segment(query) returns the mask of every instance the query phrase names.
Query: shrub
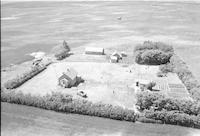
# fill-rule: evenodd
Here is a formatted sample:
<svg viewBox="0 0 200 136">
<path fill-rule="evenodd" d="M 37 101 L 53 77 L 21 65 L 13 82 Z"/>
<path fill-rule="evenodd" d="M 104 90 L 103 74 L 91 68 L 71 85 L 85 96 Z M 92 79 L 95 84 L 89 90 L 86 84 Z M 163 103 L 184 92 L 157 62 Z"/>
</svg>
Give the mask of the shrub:
<svg viewBox="0 0 200 136">
<path fill-rule="evenodd" d="M 140 64 L 157 65 L 164 64 L 168 62 L 169 62 L 170 58 L 174 53 L 173 47 L 160 42 L 145 41 L 143 44 L 144 45 L 139 45 L 134 48 L 135 60 L 136 62 Z"/>
<path fill-rule="evenodd" d="M 171 63 L 167 63 L 163 65 L 159 65 L 161 66 L 159 68 L 161 72 L 165 74 L 170 72 L 174 72 L 174 67 Z"/>
<path fill-rule="evenodd" d="M 124 120 L 128 121 L 135 122 L 136 118 L 136 114 L 133 110 L 125 109 L 121 107 L 117 106 L 113 106 L 108 104 L 96 103 L 92 103 L 86 100 L 80 99 L 76 99 L 74 98 L 70 95 L 59 93 L 54 93 L 51 95 L 47 95 L 42 97 L 40 96 L 32 96 L 28 94 L 17 93 L 13 91 L 5 92 L 6 91 L 1 91 L 1 100 L 2 102 L 6 102 L 20 104 L 37 107 L 50 110 L 67 113 L 74 113 L 86 115 L 103 117 L 108 118 L 119 120 Z"/>
<path fill-rule="evenodd" d="M 46 65 L 42 65 L 44 66 L 35 66 L 32 68 L 31 69 L 31 70 L 23 74 L 12 79 L 7 81 L 4 85 L 5 88 L 8 89 L 12 89 L 16 88 L 20 86 L 25 82 L 41 72 L 45 69 L 46 69 Z"/>
<path fill-rule="evenodd" d="M 194 88 L 193 88 L 189 91 L 191 95 L 195 100 L 200 101 L 200 87 L 196 87 Z"/>
<path fill-rule="evenodd" d="M 69 56 L 70 55 L 68 51 L 65 49 L 61 50 L 56 52 L 58 53 L 55 53 L 55 56 L 57 60 L 61 60 Z"/>
<path fill-rule="evenodd" d="M 166 96 L 156 93 L 148 92 L 144 92 L 139 94 L 138 95 L 138 99 L 137 104 L 143 112 L 145 118 L 141 121 L 146 122 L 151 122 L 156 123 L 161 121 L 164 123 L 169 124 L 180 125 L 190 127 L 200 128 L 200 102 L 196 102 L 188 100 L 180 100 L 171 98 L 167 98 Z M 151 121 L 154 120 L 156 121 Z"/>
<path fill-rule="evenodd" d="M 143 93 L 138 93 L 137 96 L 137 101 L 136 105 L 139 106 L 140 110 L 142 110 L 142 111 L 146 109 L 150 109 L 151 107 L 154 103 L 154 102 L 160 98 L 165 97 L 161 94 L 157 93 L 150 93 L 146 91 L 141 92 Z"/>
<path fill-rule="evenodd" d="M 197 116 L 186 114 L 176 110 L 170 111 L 163 110 L 161 111 L 146 110 L 145 113 L 145 117 L 148 118 L 157 120 L 161 120 L 165 123 L 167 124 L 171 124 L 185 126 L 189 127 L 200 128 L 200 116 Z"/>
<path fill-rule="evenodd" d="M 197 102 L 189 100 L 181 100 L 173 98 L 169 98 L 164 95 L 158 93 L 154 93 L 145 91 L 145 92 L 137 94 L 137 101 L 136 106 L 137 104 L 140 108 L 140 110 L 144 110 L 147 109 L 147 110 L 151 109 L 162 110 L 164 109 L 168 111 L 175 110 L 181 111 L 181 112 L 192 115 L 196 115 L 200 114 L 200 102 Z"/>
<path fill-rule="evenodd" d="M 140 56 L 136 56 L 136 58 L 140 58 L 139 60 L 137 59 L 136 60 L 137 63 L 142 64 L 154 65 L 167 64 L 165 63 L 169 62 L 171 55 L 171 54 L 163 52 L 164 51 L 156 50 L 147 50 L 143 52 L 141 52 L 138 54 L 136 54 Z"/>
</svg>

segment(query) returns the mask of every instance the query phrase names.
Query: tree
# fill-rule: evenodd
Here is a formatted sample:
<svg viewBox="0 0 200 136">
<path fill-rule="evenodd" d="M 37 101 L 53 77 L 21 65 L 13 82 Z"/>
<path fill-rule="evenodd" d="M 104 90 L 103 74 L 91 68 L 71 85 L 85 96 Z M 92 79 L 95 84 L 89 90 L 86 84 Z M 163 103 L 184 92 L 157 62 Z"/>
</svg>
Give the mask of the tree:
<svg viewBox="0 0 200 136">
<path fill-rule="evenodd" d="M 67 51 L 69 52 L 71 50 L 67 42 L 64 40 L 63 42 L 63 46 L 66 50 Z"/>
</svg>

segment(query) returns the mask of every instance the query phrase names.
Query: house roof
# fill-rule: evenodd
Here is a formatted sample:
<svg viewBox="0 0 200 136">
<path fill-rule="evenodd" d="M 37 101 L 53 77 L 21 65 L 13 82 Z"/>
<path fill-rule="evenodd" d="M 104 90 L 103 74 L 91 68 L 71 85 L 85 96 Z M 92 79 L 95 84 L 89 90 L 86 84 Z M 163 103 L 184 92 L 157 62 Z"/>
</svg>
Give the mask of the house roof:
<svg viewBox="0 0 200 136">
<path fill-rule="evenodd" d="M 102 54 L 103 56 L 104 52 L 104 48 L 92 47 L 86 47 L 85 49 L 85 53 L 88 54 L 93 54 L 97 53 L 98 54 Z"/>
<path fill-rule="evenodd" d="M 66 72 L 64 72 L 65 75 L 72 79 L 72 80 L 76 78 L 78 73 L 72 68 L 69 68 L 69 70 L 68 68 Z"/>
<path fill-rule="evenodd" d="M 117 60 L 119 59 L 115 56 L 110 56 L 110 59 L 113 60 Z"/>
</svg>

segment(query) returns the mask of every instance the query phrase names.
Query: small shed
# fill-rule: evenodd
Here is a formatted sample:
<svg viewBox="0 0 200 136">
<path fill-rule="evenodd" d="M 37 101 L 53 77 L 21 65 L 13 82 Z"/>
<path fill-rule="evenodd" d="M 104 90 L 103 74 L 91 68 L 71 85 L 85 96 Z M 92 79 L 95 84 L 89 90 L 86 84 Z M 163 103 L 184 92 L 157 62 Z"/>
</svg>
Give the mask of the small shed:
<svg viewBox="0 0 200 136">
<path fill-rule="evenodd" d="M 90 47 L 86 47 L 85 50 L 85 54 L 89 54 L 98 55 L 104 55 L 104 48 Z"/>
<path fill-rule="evenodd" d="M 116 56 L 118 59 L 122 59 L 122 55 L 116 51 L 112 53 L 112 56 Z"/>
<path fill-rule="evenodd" d="M 110 56 L 110 62 L 113 63 L 117 63 L 118 62 L 118 58 L 115 56 Z"/>
<path fill-rule="evenodd" d="M 67 68 L 67 71 L 63 73 L 62 74 L 59 78 L 58 81 L 59 81 L 59 85 L 65 88 L 69 88 L 75 85 L 77 81 L 77 73 L 73 68 L 69 68 L 68 70 Z"/>
</svg>

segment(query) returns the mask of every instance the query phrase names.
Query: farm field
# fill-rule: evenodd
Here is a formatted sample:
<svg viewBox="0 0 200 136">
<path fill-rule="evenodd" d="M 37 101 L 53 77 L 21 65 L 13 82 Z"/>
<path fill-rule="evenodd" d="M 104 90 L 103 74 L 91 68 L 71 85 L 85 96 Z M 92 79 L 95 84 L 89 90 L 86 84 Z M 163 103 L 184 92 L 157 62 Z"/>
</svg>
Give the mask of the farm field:
<svg viewBox="0 0 200 136">
<path fill-rule="evenodd" d="M 196 129 L 182 127 L 178 126 L 166 125 L 152 124 L 134 123 L 101 118 L 74 114 L 64 114 L 46 110 L 44 110 L 32 107 L 12 104 L 5 103 L 1 103 L 1 135 L 6 136 L 14 136 L 18 135 L 22 136 L 26 136 L 31 134 L 31 136 L 36 136 L 40 135 L 45 136 L 53 135 L 58 136 L 64 135 L 69 136 L 125 136 L 161 136 L 159 135 L 166 136 L 197 136 L 200 134 L 200 130 Z"/>
<path fill-rule="evenodd" d="M 145 2 L 133 1 L 121 2 L 117 2 L 34 2 L 14 3 L 3 3 L 1 15 L 1 34 L 2 32 L 1 43 L 2 48 L 1 53 L 2 60 L 0 64 L 4 67 L 12 63 L 17 64 L 33 58 L 26 54 L 39 51 L 43 51 L 49 53 L 53 47 L 61 42 L 65 39 L 70 45 L 73 48 L 81 46 L 90 45 L 97 42 L 101 44 L 107 42 L 117 44 L 126 44 L 130 43 L 132 45 L 143 42 L 145 40 L 155 40 L 173 44 L 179 54 L 187 63 L 198 79 L 200 79 L 199 74 L 200 65 L 199 60 L 200 41 L 199 43 L 200 15 L 200 3 L 192 2 Z M 117 17 L 122 17 L 122 20 L 118 20 Z"/>
</svg>

